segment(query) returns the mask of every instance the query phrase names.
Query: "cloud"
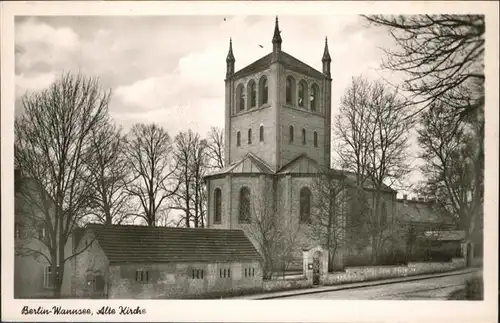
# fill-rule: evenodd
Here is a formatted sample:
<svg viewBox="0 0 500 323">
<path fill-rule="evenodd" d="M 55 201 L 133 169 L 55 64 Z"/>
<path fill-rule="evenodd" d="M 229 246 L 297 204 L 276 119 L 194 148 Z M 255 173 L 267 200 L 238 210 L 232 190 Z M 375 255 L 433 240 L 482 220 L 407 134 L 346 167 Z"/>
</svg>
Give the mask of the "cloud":
<svg viewBox="0 0 500 323">
<path fill-rule="evenodd" d="M 225 62 L 229 38 L 232 37 L 237 71 L 270 52 L 272 47 L 271 41 L 274 28 L 274 16 L 225 16 L 201 16 L 193 17 L 173 16 L 157 17 L 39 17 L 16 21 L 16 90 L 20 94 L 27 89 L 38 89 L 63 71 L 79 71 L 90 76 L 99 76 L 103 87 L 114 90 L 110 110 L 119 120 L 129 120 L 132 116 L 142 120 L 156 121 L 167 114 L 187 111 L 189 120 L 202 125 L 223 123 Z M 353 76 L 363 73 L 375 77 L 384 72 L 376 71 L 383 53 L 376 49 L 387 41 L 377 29 L 363 28 L 362 18 L 354 15 L 336 16 L 284 16 L 279 18 L 283 41 L 283 50 L 317 69 L 321 69 L 321 61 L 324 45 L 324 37 L 328 35 L 332 64 L 333 90 L 332 107 L 335 112 L 341 96 Z M 181 119 L 187 119 L 185 114 L 180 120 L 180 124 L 188 125 Z"/>
<path fill-rule="evenodd" d="M 37 73 L 39 74 L 28 75 L 22 74 L 16 75 L 15 80 L 16 85 L 15 90 L 16 96 L 17 98 L 21 97 L 24 93 L 34 91 L 39 91 L 49 87 L 55 80 L 55 75 L 51 73 Z"/>
</svg>

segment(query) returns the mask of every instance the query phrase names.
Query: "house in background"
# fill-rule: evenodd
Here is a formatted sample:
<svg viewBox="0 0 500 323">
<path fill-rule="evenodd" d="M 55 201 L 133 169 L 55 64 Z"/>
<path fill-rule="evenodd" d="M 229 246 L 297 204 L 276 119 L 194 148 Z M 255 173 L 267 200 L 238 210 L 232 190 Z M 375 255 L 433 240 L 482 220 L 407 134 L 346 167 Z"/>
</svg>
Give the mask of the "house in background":
<svg viewBox="0 0 500 323">
<path fill-rule="evenodd" d="M 14 179 L 15 200 L 14 213 L 14 246 L 15 250 L 14 263 L 14 298 L 50 298 L 54 296 L 54 287 L 51 278 L 54 269 L 59 280 L 58 269 L 49 263 L 50 253 L 48 247 L 51 243 L 50 238 L 50 228 L 47 224 L 46 213 L 53 220 L 53 211 L 54 205 L 43 188 L 32 179 L 23 174 L 21 170 L 16 167 Z M 62 296 L 69 293 L 63 289 L 69 285 L 70 261 L 66 261 L 64 265 L 65 272 L 62 278 Z M 75 237 L 72 233 L 65 246 L 65 257 L 71 256 Z M 78 227 L 73 233 L 78 233 Z"/>
<path fill-rule="evenodd" d="M 463 231 L 459 230 L 456 222 L 451 218 L 443 217 L 432 201 L 428 201 L 422 198 L 418 198 L 408 199 L 405 194 L 403 198 L 396 201 L 397 225 L 399 240 L 398 247 L 406 253 L 408 257 L 425 258 L 440 260 L 445 260 L 452 257 L 459 257 L 463 256 L 463 243 L 465 235 Z"/>
<path fill-rule="evenodd" d="M 34 182 L 22 176 L 20 169 L 15 169 L 15 180 L 14 184 L 15 192 L 15 201 L 14 220 L 15 224 L 14 233 L 15 244 L 14 275 L 14 298 L 40 298 L 53 296 L 53 288 L 50 278 L 53 268 L 50 266 L 48 260 L 42 255 L 48 255 L 47 248 L 43 242 L 47 237 L 47 231 L 42 221 L 44 214 L 39 208 L 44 206 L 49 207 L 42 199 L 41 191 Z M 40 219 L 40 223 L 34 223 L 33 219 Z"/>
<path fill-rule="evenodd" d="M 87 248 L 71 261 L 72 273 L 69 284 L 70 296 L 81 298 L 152 299 L 159 298 L 191 298 L 253 290 L 262 289 L 262 272 L 260 266 L 261 257 L 242 230 L 220 230 L 156 227 L 129 225 L 112 225 L 88 224 L 77 240 L 76 251 Z"/>
</svg>

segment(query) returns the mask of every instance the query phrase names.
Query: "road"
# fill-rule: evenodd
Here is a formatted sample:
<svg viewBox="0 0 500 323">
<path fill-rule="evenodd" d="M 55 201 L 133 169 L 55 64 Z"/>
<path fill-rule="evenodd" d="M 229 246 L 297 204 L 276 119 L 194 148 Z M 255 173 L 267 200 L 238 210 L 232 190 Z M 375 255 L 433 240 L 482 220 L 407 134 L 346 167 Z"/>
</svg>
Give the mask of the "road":
<svg viewBox="0 0 500 323">
<path fill-rule="evenodd" d="M 444 277 L 432 278 L 423 280 L 395 283 L 391 284 L 334 291 L 328 291 L 320 293 L 290 296 L 285 299 L 302 299 L 357 300 L 411 300 L 434 299 L 446 299 L 450 293 L 465 286 L 466 280 L 480 274 L 477 272 Z"/>
</svg>

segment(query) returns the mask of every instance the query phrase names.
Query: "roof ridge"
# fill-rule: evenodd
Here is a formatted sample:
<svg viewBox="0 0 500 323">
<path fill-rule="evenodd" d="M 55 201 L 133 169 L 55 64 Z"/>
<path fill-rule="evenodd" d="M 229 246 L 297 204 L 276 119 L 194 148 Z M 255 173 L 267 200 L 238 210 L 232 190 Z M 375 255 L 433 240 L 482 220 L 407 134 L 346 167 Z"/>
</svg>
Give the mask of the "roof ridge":
<svg viewBox="0 0 500 323">
<path fill-rule="evenodd" d="M 86 227 L 92 226 L 120 228 L 129 227 L 144 228 L 162 230 L 192 230 L 192 231 L 196 230 L 201 231 L 199 230 L 209 231 L 232 232 L 243 232 L 243 229 L 226 229 L 204 228 L 200 227 L 196 228 L 192 227 L 188 228 L 184 227 L 175 227 L 157 226 L 153 226 L 134 224 L 112 224 L 92 223 L 87 223 Z"/>
<path fill-rule="evenodd" d="M 263 172 L 268 171 L 272 173 L 273 172 L 271 167 L 264 161 L 253 153 L 251 152 L 246 153 L 248 154 L 243 159 L 247 158 L 246 157 L 247 156 L 254 159 L 257 163 L 257 167 Z M 263 166 L 267 168 L 268 169 L 262 169 L 261 166 Z M 261 164 L 263 165 L 259 165 L 259 163 Z"/>
</svg>

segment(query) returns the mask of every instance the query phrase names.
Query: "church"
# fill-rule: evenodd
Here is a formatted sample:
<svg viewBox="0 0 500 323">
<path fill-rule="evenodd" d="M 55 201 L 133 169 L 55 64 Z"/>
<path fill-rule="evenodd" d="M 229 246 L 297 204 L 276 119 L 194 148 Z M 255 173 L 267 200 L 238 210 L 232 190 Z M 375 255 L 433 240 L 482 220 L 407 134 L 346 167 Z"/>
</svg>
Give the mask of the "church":
<svg viewBox="0 0 500 323">
<path fill-rule="evenodd" d="M 226 60 L 225 99 L 225 168 L 206 176 L 208 195 L 208 228 L 249 230 L 252 217 L 261 215 L 263 205 L 270 206 L 279 221 L 290 221 L 294 227 L 303 227 L 307 230 L 310 220 L 315 178 L 326 171 L 336 173 L 331 168 L 331 89 L 332 85 L 331 70 L 331 59 L 326 38 L 322 58 L 322 72 L 283 51 L 278 19 L 277 17 L 272 40 L 273 48 L 272 52 L 236 72 L 231 39 Z M 388 209 L 392 217 L 393 203 L 396 199 L 396 192 L 388 188 Z M 309 248 L 317 244 L 304 234 L 302 248 Z M 337 172 L 340 177 L 346 174 Z"/>
</svg>

